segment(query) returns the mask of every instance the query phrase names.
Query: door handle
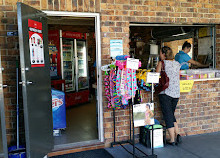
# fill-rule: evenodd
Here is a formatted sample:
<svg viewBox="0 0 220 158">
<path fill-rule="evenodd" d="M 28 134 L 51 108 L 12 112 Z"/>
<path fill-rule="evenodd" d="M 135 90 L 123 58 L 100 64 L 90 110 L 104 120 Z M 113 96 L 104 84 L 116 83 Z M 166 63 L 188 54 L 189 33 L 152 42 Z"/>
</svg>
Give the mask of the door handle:
<svg viewBox="0 0 220 158">
<path fill-rule="evenodd" d="M 8 85 L 3 85 L 3 88 L 7 88 Z"/>
<path fill-rule="evenodd" d="M 28 85 L 32 85 L 35 84 L 31 81 L 27 81 L 26 84 Z"/>
<path fill-rule="evenodd" d="M 29 85 L 33 85 L 35 83 L 31 81 L 25 81 L 27 82 L 23 81 L 22 81 L 18 83 L 21 84 L 24 86 L 25 86 L 25 84 Z"/>
<path fill-rule="evenodd" d="M 0 84 L 0 89 L 5 88 L 9 85 L 6 85 Z"/>
</svg>

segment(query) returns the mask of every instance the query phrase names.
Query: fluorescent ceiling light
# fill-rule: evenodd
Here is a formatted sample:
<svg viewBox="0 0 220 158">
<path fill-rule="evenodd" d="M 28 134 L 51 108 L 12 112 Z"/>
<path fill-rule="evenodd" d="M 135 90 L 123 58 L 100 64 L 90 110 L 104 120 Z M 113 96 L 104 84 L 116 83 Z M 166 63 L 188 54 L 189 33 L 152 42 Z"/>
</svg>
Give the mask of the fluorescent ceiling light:
<svg viewBox="0 0 220 158">
<path fill-rule="evenodd" d="M 180 33 L 182 34 L 171 35 L 176 37 L 177 36 L 181 36 L 186 34 L 188 33 Z"/>
</svg>

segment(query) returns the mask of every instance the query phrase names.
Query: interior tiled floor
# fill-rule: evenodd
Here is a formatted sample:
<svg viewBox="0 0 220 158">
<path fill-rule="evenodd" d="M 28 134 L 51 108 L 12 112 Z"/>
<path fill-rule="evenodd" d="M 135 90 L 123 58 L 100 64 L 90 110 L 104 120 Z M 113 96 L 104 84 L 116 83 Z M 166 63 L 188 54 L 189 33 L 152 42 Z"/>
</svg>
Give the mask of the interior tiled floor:
<svg viewBox="0 0 220 158">
<path fill-rule="evenodd" d="M 66 109 L 66 114 L 67 126 L 66 130 L 62 131 L 61 136 L 55 136 L 54 139 L 54 144 L 57 145 L 73 143 L 98 139 L 98 133 L 96 117 L 96 101 L 94 100 L 89 103 L 84 104 L 71 107 Z"/>
</svg>

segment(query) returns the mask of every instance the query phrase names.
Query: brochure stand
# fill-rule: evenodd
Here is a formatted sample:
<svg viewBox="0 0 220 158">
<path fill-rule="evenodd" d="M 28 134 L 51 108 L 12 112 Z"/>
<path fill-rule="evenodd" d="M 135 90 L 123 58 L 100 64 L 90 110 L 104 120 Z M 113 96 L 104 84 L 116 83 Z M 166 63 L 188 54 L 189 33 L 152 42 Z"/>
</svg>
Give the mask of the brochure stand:
<svg viewBox="0 0 220 158">
<path fill-rule="evenodd" d="M 115 110 L 113 107 L 113 115 L 114 129 L 114 141 L 115 142 L 111 143 L 111 147 L 113 147 L 115 145 L 121 145 L 126 151 L 132 155 L 133 155 L 133 158 L 138 157 L 136 154 L 135 148 L 136 149 L 142 153 L 144 154 L 144 156 L 140 156 L 140 157 L 151 158 L 157 158 L 157 155 L 154 154 L 154 148 L 153 148 L 154 146 L 153 141 L 154 143 L 153 138 L 154 138 L 153 134 L 154 132 L 153 125 L 151 125 L 152 127 L 152 140 L 151 140 L 152 142 L 151 155 L 149 155 L 142 151 L 142 150 L 135 146 L 135 136 L 134 132 L 135 132 L 134 124 L 133 107 L 134 103 L 133 90 L 133 81 L 132 84 L 132 102 L 129 106 L 129 113 L 130 129 L 130 136 L 129 140 L 124 141 L 116 142 L 116 138 L 115 137 L 116 137 L 115 124 Z M 131 144 L 133 148 L 133 152 L 131 152 L 127 149 L 125 148 L 123 144 Z M 152 83 L 152 99 L 151 99 L 153 103 L 153 95 L 154 87 Z M 134 70 L 132 67 L 131 71 L 132 69 L 132 82 L 133 80 L 133 70 Z M 132 135 L 134 136 L 131 136 L 131 132 L 133 132 Z"/>
</svg>

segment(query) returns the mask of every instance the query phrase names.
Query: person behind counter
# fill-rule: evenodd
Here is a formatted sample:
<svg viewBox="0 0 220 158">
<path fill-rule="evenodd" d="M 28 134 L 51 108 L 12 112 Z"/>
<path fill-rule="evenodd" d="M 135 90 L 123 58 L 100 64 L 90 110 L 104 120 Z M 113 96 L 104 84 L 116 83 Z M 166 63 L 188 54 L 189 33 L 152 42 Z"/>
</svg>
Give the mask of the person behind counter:
<svg viewBox="0 0 220 158">
<path fill-rule="evenodd" d="M 175 57 L 175 60 L 179 62 L 182 66 L 181 65 L 181 70 L 184 70 L 189 69 L 189 63 L 190 63 L 199 67 L 207 67 L 210 65 L 204 65 L 192 59 L 191 58 L 187 53 L 189 53 L 191 48 L 191 44 L 188 42 L 186 40 L 182 46 L 182 50 L 177 53 Z"/>
<path fill-rule="evenodd" d="M 163 91 L 159 93 L 159 102 L 162 110 L 164 121 L 165 119 L 166 126 L 171 139 L 168 143 L 169 144 L 173 146 L 176 144 L 181 143 L 181 137 L 179 133 L 177 122 L 174 114 L 180 95 L 179 73 L 181 67 L 180 63 L 174 60 L 174 56 L 171 48 L 166 46 L 164 46 L 160 51 L 160 57 L 161 61 L 157 64 L 156 72 L 161 72 L 162 66 L 162 60 L 164 63 L 165 70 L 164 70 L 169 78 L 169 84 L 168 88 Z M 176 141 L 175 143 L 175 139 L 176 137 Z"/>
</svg>

